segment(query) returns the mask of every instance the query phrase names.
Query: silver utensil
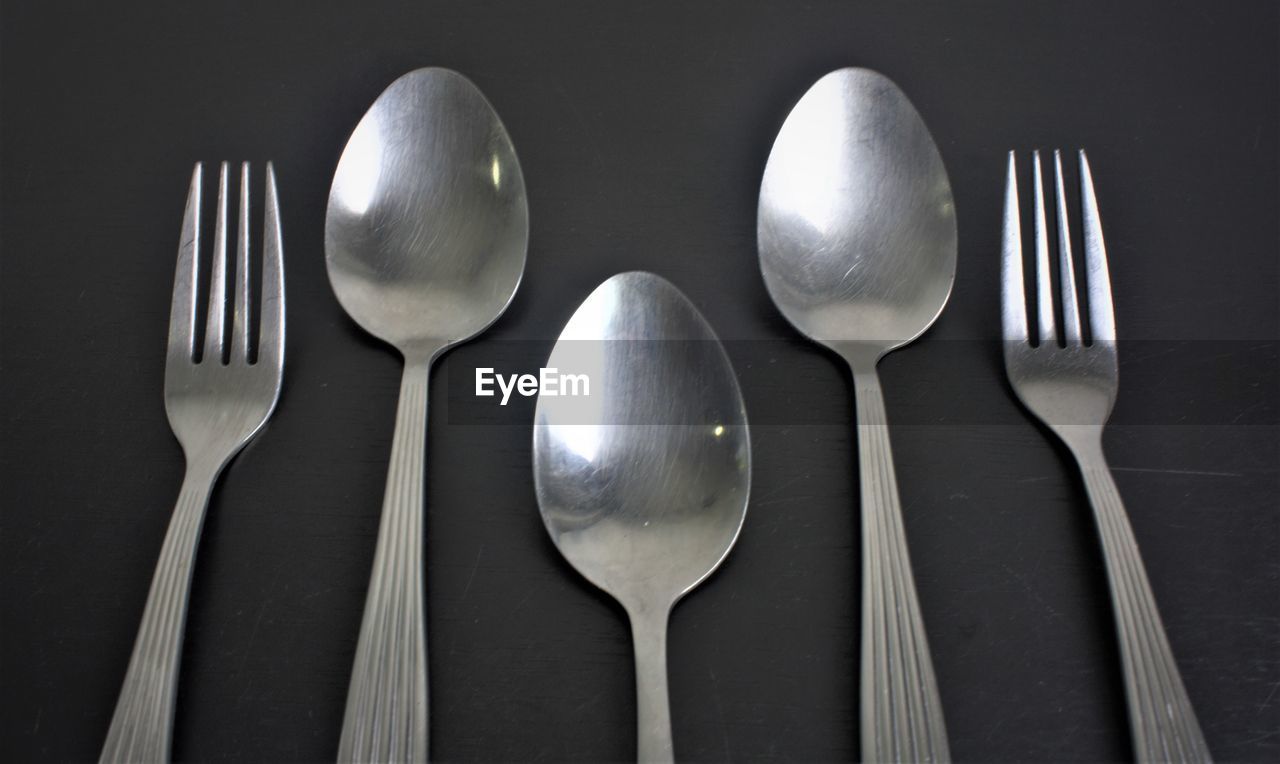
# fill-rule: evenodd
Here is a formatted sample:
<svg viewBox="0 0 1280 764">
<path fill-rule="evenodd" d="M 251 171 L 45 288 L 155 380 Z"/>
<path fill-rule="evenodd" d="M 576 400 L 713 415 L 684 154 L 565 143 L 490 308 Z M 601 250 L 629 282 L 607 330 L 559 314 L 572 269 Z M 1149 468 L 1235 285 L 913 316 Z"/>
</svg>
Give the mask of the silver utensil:
<svg viewBox="0 0 1280 764">
<path fill-rule="evenodd" d="M 712 329 L 685 296 L 670 283 L 650 273 L 629 272 L 607 279 L 576 309 L 553 350 L 546 367 L 587 376 L 590 396 L 538 396 L 533 449 L 535 485 L 542 518 L 556 546 L 578 572 L 622 603 L 631 622 L 636 657 L 638 760 L 645 762 L 673 760 L 666 669 L 666 633 L 670 608 L 720 565 L 737 538 L 746 511 L 750 480 L 750 448 L 745 411 L 732 366 Z"/>
<path fill-rule="evenodd" d="M 202 346 L 196 335 L 196 295 L 200 269 L 200 224 L 202 165 L 195 165 L 183 220 L 172 301 L 166 364 L 164 398 L 168 419 L 184 453 L 187 466 L 184 480 L 162 548 L 129 665 L 101 756 L 101 762 L 169 761 L 179 662 L 190 584 L 200 533 L 214 482 L 230 459 L 263 427 L 275 408 L 281 388 L 285 323 L 282 245 L 275 177 L 271 163 L 267 163 L 260 313 L 256 355 L 251 351 L 249 274 L 249 162 L 241 164 L 238 230 L 230 315 L 228 308 L 228 163 L 220 167 L 207 316 Z"/>
<path fill-rule="evenodd" d="M 1136 758 L 1141 762 L 1207 762 L 1212 760 L 1170 649 L 1132 530 L 1102 450 L 1102 431 L 1111 413 L 1118 388 L 1116 333 L 1108 266 L 1090 167 L 1084 150 L 1079 153 L 1086 307 L 1082 321 L 1069 228 L 1061 155 L 1053 152 L 1057 227 L 1059 301 L 1062 316 L 1061 339 L 1056 319 L 1040 154 L 1033 152 L 1036 336 L 1029 332 L 1024 284 L 1022 242 L 1015 154 L 1009 153 L 1004 223 L 1002 283 L 1004 352 L 1007 373 L 1016 395 L 1029 410 L 1063 441 L 1077 459 L 1098 526 L 1120 641 L 1127 700 Z"/>
<path fill-rule="evenodd" d="M 428 67 L 401 76 L 382 93 L 356 127 L 339 161 L 329 198 L 325 224 L 325 242 L 329 279 L 340 303 L 359 326 L 397 348 L 405 362 L 377 546 L 346 706 L 338 756 L 340 761 L 425 761 L 427 757 L 427 675 L 423 572 L 423 483 L 428 383 L 431 362 L 449 347 L 475 337 L 504 313 L 522 278 L 528 239 L 528 214 L 524 182 L 512 143 L 496 113 L 477 88 L 459 73 Z"/>
<path fill-rule="evenodd" d="M 941 157 L 918 113 L 892 81 L 868 69 L 846 68 L 825 75 L 799 100 L 776 137 L 763 177 L 758 206 L 758 248 L 765 284 L 778 309 L 802 334 L 838 353 L 851 366 L 856 392 L 862 513 L 863 599 L 861 734 L 864 761 L 946 761 L 949 757 L 940 700 L 909 562 L 882 395 L 875 364 L 883 355 L 914 340 L 932 324 L 947 301 L 953 283 L 957 249 L 955 214 L 949 182 Z"/>
</svg>

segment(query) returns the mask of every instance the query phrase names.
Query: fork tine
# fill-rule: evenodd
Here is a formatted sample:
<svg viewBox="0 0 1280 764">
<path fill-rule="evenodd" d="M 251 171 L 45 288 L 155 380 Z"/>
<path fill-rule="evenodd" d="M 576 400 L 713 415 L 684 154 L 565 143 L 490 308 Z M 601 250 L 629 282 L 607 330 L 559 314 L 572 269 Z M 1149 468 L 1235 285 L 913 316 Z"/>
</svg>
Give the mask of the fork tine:
<svg viewBox="0 0 1280 764">
<path fill-rule="evenodd" d="M 1023 261 L 1015 152 L 1010 151 L 1008 157 L 1004 218 L 1002 257 L 1002 317 L 1004 341 L 1009 342 L 1028 342 L 1026 303 L 1024 288 Z"/>
<path fill-rule="evenodd" d="M 1063 328 L 1066 344 L 1070 346 L 1082 344 L 1081 327 L 1072 250 L 1070 238 L 1067 205 L 1060 151 L 1054 150 L 1055 193 L 1057 214 L 1059 266 L 1059 277 L 1063 318 Z"/>
<path fill-rule="evenodd" d="M 222 362 L 226 302 L 227 264 L 227 211 L 228 162 L 223 161 L 220 166 L 218 191 L 207 317 L 205 327 L 205 340 L 202 361 Z"/>
<path fill-rule="evenodd" d="M 1033 153 L 1035 218 L 1034 223 L 1036 261 L 1037 305 L 1038 330 L 1039 344 L 1044 345 L 1056 343 L 1056 332 L 1050 271 L 1046 215 L 1040 154 L 1038 150 Z"/>
<path fill-rule="evenodd" d="M 230 359 L 243 361 L 248 359 L 249 295 L 248 257 L 250 245 L 249 208 L 250 180 L 250 166 L 248 162 L 241 162 L 240 195 L 234 291 L 231 348 Z"/>
<path fill-rule="evenodd" d="M 197 162 L 194 167 L 182 224 L 171 308 L 168 348 L 169 361 L 181 360 L 189 362 L 193 359 L 195 327 L 195 290 L 198 279 L 199 265 L 199 242 L 200 236 L 199 211 L 201 206 L 202 164 Z"/>
<path fill-rule="evenodd" d="M 266 166 L 266 182 L 264 209 L 264 240 L 263 244 L 262 295 L 258 363 L 269 363 L 278 368 L 282 368 L 285 319 L 285 305 L 282 254 L 283 247 L 278 208 L 277 188 L 273 164 L 269 161 Z"/>
<path fill-rule="evenodd" d="M 1114 343 L 1116 338 L 1114 313 L 1107 259 L 1090 166 L 1085 151 L 1079 150 L 1081 185 L 1084 253 L 1085 261 L 1089 319 L 1092 342 Z"/>
</svg>

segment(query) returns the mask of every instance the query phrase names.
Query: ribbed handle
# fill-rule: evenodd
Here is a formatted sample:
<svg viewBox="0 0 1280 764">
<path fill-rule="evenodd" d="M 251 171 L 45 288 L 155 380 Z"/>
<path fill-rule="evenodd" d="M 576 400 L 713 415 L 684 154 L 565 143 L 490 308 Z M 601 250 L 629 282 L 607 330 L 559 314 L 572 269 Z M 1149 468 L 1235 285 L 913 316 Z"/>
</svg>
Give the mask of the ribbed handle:
<svg viewBox="0 0 1280 764">
<path fill-rule="evenodd" d="M 169 761 L 179 662 L 185 626 L 190 584 L 200 534 L 216 470 L 189 465 L 163 544 L 129 665 L 100 759 L 103 764 Z"/>
<path fill-rule="evenodd" d="M 940 700 L 912 575 L 901 514 L 883 398 L 873 360 L 851 363 L 855 380 L 862 510 L 863 566 L 863 608 L 861 710 L 862 760 L 868 762 L 948 762 L 949 754 Z"/>
<path fill-rule="evenodd" d="M 429 363 L 408 361 L 404 369 L 379 534 L 347 701 L 338 753 L 338 762 L 426 762 L 428 750 L 426 632 L 423 586 L 423 488 Z"/>
<path fill-rule="evenodd" d="M 1099 529 L 1120 642 L 1129 713 L 1136 758 L 1138 762 L 1211 762 L 1211 756 L 1178 671 L 1122 501 L 1104 458 L 1099 438 L 1073 444 Z"/>
</svg>

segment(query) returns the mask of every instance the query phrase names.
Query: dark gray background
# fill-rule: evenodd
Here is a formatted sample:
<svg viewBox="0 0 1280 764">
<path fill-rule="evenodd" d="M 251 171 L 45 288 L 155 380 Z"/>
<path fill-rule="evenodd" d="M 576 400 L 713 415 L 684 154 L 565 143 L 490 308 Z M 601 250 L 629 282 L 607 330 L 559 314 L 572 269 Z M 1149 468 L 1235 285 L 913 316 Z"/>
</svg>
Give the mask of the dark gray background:
<svg viewBox="0 0 1280 764">
<path fill-rule="evenodd" d="M 669 667 L 677 754 L 686 761 L 856 759 L 859 562 L 851 388 L 835 358 L 797 339 L 767 300 L 754 251 L 756 190 L 772 138 L 793 103 L 825 71 L 852 64 L 876 68 L 899 82 L 930 125 L 951 175 L 960 223 L 960 264 L 953 300 L 932 332 L 882 365 L 911 549 L 955 758 L 971 761 L 1115 760 L 1129 755 L 1118 658 L 1095 532 L 1072 464 L 1013 401 L 999 363 L 997 261 L 1005 150 L 1054 147 L 1090 149 L 1110 248 L 1122 337 L 1122 391 L 1107 445 L 1184 678 L 1212 749 L 1221 761 L 1274 761 L 1280 753 L 1280 531 L 1276 384 L 1279 26 L 1274 2 L 1024 3 L 494 3 L 4 3 L 2 20 L 3 454 L 1 757 L 8 762 L 94 759 L 104 736 L 183 466 L 162 409 L 163 350 L 181 207 L 194 160 L 276 160 L 283 206 L 289 329 L 284 397 L 268 429 L 226 472 L 213 499 L 195 572 L 176 723 L 175 757 L 195 761 L 319 761 L 333 758 L 373 547 L 398 385 L 398 358 L 356 330 L 333 298 L 325 275 L 321 230 L 329 180 L 345 139 L 363 111 L 398 74 L 427 64 L 455 68 L 474 80 L 498 109 L 516 145 L 528 184 L 533 229 L 526 278 L 509 312 L 459 359 L 485 361 L 487 345 L 553 338 L 583 296 L 618 270 L 653 269 L 687 292 L 725 339 L 770 343 L 768 357 L 735 358 L 755 427 L 753 500 L 739 544 L 722 570 L 674 611 Z M 433 411 L 428 448 L 427 532 L 433 755 L 442 760 L 624 760 L 633 755 L 633 678 L 625 614 L 561 563 L 539 522 L 531 484 L 528 410 L 512 406 L 503 425 L 465 425 Z"/>
</svg>

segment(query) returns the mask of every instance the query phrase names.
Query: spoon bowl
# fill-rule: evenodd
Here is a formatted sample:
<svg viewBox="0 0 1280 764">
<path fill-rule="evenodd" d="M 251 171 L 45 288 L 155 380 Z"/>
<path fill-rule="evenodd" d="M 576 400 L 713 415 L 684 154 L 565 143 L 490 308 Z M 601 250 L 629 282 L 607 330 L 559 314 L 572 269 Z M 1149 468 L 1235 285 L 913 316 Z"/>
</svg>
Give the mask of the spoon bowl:
<svg viewBox="0 0 1280 764">
<path fill-rule="evenodd" d="M 640 600 L 664 600 L 668 606 L 712 572 L 733 544 L 744 517 L 749 480 L 749 448 L 743 404 L 733 371 L 711 328 L 683 295 L 667 281 L 649 273 L 634 272 L 616 275 L 598 287 L 570 319 L 546 366 L 586 374 L 594 387 L 588 399 L 539 396 L 535 413 L 534 461 L 536 489 L 543 518 L 558 548 L 583 576 L 627 605 Z"/>
<path fill-rule="evenodd" d="M 669 760 L 672 754 L 666 689 L 665 642 L 667 616 L 672 605 L 718 567 L 736 540 L 745 515 L 750 483 L 750 448 L 745 410 L 733 369 L 714 332 L 686 297 L 667 281 L 647 272 L 617 274 L 600 285 L 574 313 L 553 349 L 546 367 L 587 376 L 590 395 L 581 397 L 539 395 L 535 416 L 533 456 L 536 493 L 544 522 L 557 548 L 584 577 L 622 602 L 630 617 L 636 642 L 640 761 Z"/>
<path fill-rule="evenodd" d="M 368 332 L 397 347 L 405 361 L 378 539 L 339 743 L 339 762 L 394 761 L 426 762 L 428 755 L 428 698 L 423 576 L 424 460 L 429 371 L 438 353 L 483 331 L 506 310 L 522 278 L 528 239 L 528 213 L 523 177 L 506 129 L 482 94 L 465 77 L 446 69 L 428 68 L 410 72 L 389 85 L 357 125 L 339 161 L 330 194 L 325 221 L 326 262 L 333 291 L 348 314 Z"/>
<path fill-rule="evenodd" d="M 407 352 L 420 348 L 432 351 L 476 336 L 500 316 L 514 295 L 523 274 L 528 241 L 528 212 L 524 181 L 512 142 L 493 108 L 478 89 L 462 75 L 446 69 L 426 68 L 407 73 L 388 87 L 357 125 L 340 159 L 331 189 L 325 221 L 325 243 L 328 269 L 333 289 L 347 313 L 366 331 Z"/>
<path fill-rule="evenodd" d="M 886 352 L 909 342 L 924 332 L 938 316 L 950 295 L 956 266 L 957 240 L 953 198 L 945 167 L 924 122 L 903 93 L 890 79 L 870 70 L 853 68 L 837 70 L 819 79 L 793 108 L 775 140 L 762 180 L 758 212 L 758 240 L 760 264 L 768 291 L 781 312 L 799 331 L 815 341 L 832 346 L 848 343 L 871 344 Z"/>
</svg>

